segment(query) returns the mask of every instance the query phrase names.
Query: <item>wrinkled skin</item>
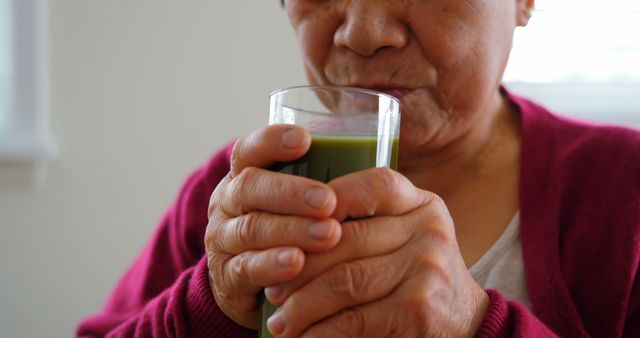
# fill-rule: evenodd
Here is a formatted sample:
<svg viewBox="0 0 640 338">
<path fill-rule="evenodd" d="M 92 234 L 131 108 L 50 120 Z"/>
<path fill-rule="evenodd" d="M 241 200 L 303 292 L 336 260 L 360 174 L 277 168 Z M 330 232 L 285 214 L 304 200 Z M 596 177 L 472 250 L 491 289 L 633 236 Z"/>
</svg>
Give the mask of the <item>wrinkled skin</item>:
<svg viewBox="0 0 640 338">
<path fill-rule="evenodd" d="M 466 261 L 472 261 L 460 229 L 469 228 L 461 215 L 474 209 L 466 200 L 450 199 L 448 193 L 459 180 L 452 176 L 461 167 L 491 162 L 491 156 L 473 155 L 491 153 L 514 155 L 502 149 L 512 141 L 496 138 L 499 130 L 514 130 L 513 123 L 497 123 L 511 114 L 497 88 L 507 60 L 514 27 L 527 24 L 526 9 L 534 4 L 525 0 L 287 0 L 284 6 L 300 42 L 309 81 L 313 84 L 330 84 L 363 87 L 386 91 L 399 97 L 403 105 L 399 171 L 373 169 L 346 175 L 325 184 L 304 178 L 271 172 L 267 168 L 275 162 L 292 160 L 304 155 L 310 144 L 310 135 L 298 127 L 279 125 L 266 127 L 238 140 L 234 148 L 231 171 L 212 194 L 205 242 L 208 253 L 212 292 L 221 310 L 240 325 L 255 329 L 258 325 L 257 294 L 265 287 L 268 299 L 281 308 L 268 322 L 270 331 L 279 337 L 431 337 L 435 336 L 470 337 L 476 332 L 488 308 L 488 296 L 469 274 Z M 479 165 L 485 172 L 514 171 L 515 164 L 502 167 Z M 490 187 L 479 182 L 478 191 Z"/>
</svg>

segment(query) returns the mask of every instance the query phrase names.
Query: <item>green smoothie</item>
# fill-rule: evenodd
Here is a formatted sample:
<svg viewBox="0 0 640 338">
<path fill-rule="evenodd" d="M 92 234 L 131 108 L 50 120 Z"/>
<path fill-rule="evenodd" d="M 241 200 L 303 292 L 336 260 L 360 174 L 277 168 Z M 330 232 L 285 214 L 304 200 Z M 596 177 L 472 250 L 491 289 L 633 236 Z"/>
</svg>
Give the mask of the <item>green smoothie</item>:
<svg viewBox="0 0 640 338">
<path fill-rule="evenodd" d="M 312 134 L 312 141 L 309 151 L 301 158 L 292 162 L 278 164 L 271 169 L 284 173 L 307 177 L 320 181 L 326 182 L 343 175 L 362 170 L 375 167 L 376 163 L 377 138 L 373 136 L 350 136 L 326 134 Z M 396 169 L 397 165 L 398 139 L 394 137 L 390 167 Z"/>
<path fill-rule="evenodd" d="M 340 176 L 365 169 L 376 167 L 377 136 L 358 136 L 326 134 L 312 134 L 312 141 L 309 151 L 302 157 L 295 161 L 275 165 L 270 169 L 284 173 L 307 177 L 326 183 Z M 266 300 L 263 294 L 261 306 L 262 312 L 261 324 L 259 331 L 259 338 L 268 338 L 272 337 L 266 326 L 267 319 L 278 309 Z M 390 168 L 397 169 L 398 151 L 399 140 L 396 136 L 393 141 Z"/>
</svg>

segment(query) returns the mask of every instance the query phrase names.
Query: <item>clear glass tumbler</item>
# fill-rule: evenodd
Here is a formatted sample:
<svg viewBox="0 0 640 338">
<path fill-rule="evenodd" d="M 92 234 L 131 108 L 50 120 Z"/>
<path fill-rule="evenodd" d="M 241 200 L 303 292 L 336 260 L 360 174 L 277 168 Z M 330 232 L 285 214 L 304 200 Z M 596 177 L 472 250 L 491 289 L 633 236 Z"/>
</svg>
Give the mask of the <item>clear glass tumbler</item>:
<svg viewBox="0 0 640 338">
<path fill-rule="evenodd" d="M 274 165 L 272 170 L 328 182 L 334 178 L 360 170 L 376 167 L 389 167 L 396 170 L 397 163 L 400 123 L 400 104 L 397 99 L 389 95 L 365 89 L 333 86 L 301 86 L 277 90 L 270 95 L 270 111 L 269 124 L 293 124 L 302 126 L 311 133 L 312 139 L 309 151 L 298 160 Z M 261 322 L 259 337 L 263 338 L 272 337 L 266 326 L 267 320 L 275 311 L 276 307 L 268 302 L 263 296 Z"/>
</svg>

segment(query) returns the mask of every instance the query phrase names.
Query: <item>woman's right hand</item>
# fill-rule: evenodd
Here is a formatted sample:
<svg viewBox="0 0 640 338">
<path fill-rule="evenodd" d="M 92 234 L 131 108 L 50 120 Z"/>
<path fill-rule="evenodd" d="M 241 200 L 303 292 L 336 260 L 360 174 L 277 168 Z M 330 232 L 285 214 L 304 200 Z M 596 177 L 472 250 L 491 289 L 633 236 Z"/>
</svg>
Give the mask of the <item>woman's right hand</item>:
<svg viewBox="0 0 640 338">
<path fill-rule="evenodd" d="M 230 171 L 217 187 L 211 196 L 208 213 L 209 219 L 205 237 L 211 289 L 219 308 L 237 323 L 245 327 L 256 329 L 259 324 L 260 311 L 256 296 L 263 288 L 284 283 L 295 278 L 302 271 L 306 252 L 313 253 L 324 252 L 334 247 L 341 239 L 341 225 L 330 217 L 336 206 L 336 196 L 332 189 L 320 182 L 305 178 L 273 172 L 267 169 L 276 162 L 287 162 L 299 158 L 309 149 L 311 137 L 303 128 L 291 125 L 275 125 L 266 127 L 238 140 L 233 147 Z"/>
</svg>

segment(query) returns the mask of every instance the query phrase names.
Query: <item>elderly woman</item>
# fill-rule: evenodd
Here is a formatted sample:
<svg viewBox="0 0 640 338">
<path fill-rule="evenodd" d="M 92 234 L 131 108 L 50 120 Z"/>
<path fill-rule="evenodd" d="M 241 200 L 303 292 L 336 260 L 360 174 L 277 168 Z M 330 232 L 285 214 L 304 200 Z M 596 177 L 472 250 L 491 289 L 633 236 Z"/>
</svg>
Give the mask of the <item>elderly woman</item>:
<svg viewBox="0 0 640 338">
<path fill-rule="evenodd" d="M 287 0 L 284 5 L 302 48 L 309 83 L 371 88 L 399 97 L 403 110 L 398 172 L 374 168 L 341 177 L 326 184 L 265 169 L 275 162 L 295 160 L 307 152 L 311 136 L 297 126 L 277 125 L 264 128 L 238 140 L 233 147 L 226 147 L 188 179 L 173 208 L 168 212 L 149 244 L 118 284 L 101 313 L 79 324 L 79 336 L 255 337 L 259 319 L 258 295 L 266 288 L 266 297 L 281 308 L 268 321 L 269 330 L 277 337 L 419 337 L 435 336 L 530 337 L 640 337 L 640 133 L 629 129 L 590 125 L 561 118 L 501 87 L 500 82 L 509 54 L 515 27 L 526 26 L 534 0 Z"/>
</svg>

